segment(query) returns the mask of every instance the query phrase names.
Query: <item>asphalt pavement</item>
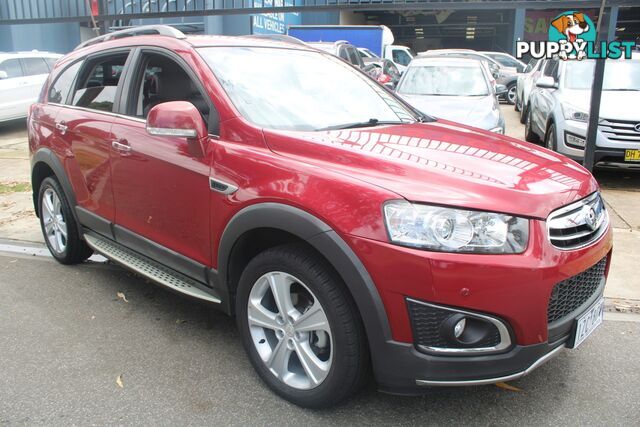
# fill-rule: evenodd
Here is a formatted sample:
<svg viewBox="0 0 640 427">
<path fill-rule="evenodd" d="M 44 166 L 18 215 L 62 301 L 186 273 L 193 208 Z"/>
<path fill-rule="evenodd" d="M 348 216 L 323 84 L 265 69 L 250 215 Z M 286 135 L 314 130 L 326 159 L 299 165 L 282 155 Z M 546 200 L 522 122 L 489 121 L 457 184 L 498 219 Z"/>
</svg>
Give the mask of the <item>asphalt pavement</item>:
<svg viewBox="0 0 640 427">
<path fill-rule="evenodd" d="M 493 386 L 429 389 L 423 397 L 397 397 L 376 392 L 374 383 L 345 404 L 329 410 L 311 411 L 290 404 L 271 393 L 253 371 L 243 351 L 233 320 L 204 304 L 176 295 L 109 263 L 88 262 L 78 266 L 63 266 L 46 257 L 0 252 L 0 424 L 92 425 L 115 424 L 164 425 L 422 425 L 427 424 L 520 425 L 638 425 L 640 420 L 640 323 L 635 315 L 626 315 L 635 321 L 606 321 L 579 349 L 566 351 L 527 377 L 511 383 L 519 392 Z"/>
</svg>

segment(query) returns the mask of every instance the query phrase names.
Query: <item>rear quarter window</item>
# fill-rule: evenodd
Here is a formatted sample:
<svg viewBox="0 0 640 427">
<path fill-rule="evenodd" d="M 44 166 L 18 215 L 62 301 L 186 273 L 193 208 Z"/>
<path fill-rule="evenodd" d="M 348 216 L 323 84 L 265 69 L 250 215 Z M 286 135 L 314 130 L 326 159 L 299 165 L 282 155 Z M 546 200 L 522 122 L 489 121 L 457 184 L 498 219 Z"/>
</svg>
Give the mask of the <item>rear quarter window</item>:
<svg viewBox="0 0 640 427">
<path fill-rule="evenodd" d="M 48 95 L 48 101 L 51 103 L 66 104 L 67 102 L 70 90 L 77 74 L 82 65 L 83 61 L 79 61 L 69 67 L 61 73 L 50 87 Z"/>
</svg>

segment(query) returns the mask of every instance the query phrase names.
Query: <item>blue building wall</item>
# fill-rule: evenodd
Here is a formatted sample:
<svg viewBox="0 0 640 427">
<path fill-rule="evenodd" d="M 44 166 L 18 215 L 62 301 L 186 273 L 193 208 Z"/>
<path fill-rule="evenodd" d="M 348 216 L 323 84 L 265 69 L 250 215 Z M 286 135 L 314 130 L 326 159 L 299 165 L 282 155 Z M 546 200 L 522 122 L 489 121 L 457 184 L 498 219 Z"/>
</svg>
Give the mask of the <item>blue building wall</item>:
<svg viewBox="0 0 640 427">
<path fill-rule="evenodd" d="M 70 51 L 80 43 L 80 25 L 77 23 L 56 23 L 52 24 L 35 24 L 13 25 L 4 25 L 0 26 L 0 51 L 28 51 L 36 49 L 42 51 L 65 53 Z"/>
<path fill-rule="evenodd" d="M 0 51 L 27 51 L 35 49 L 42 51 L 47 51 L 61 53 L 66 53 L 72 50 L 82 41 L 79 23 L 56 23 L 49 24 L 0 25 Z M 135 25 L 156 24 L 194 24 L 206 34 L 237 35 L 246 35 L 252 33 L 251 15 L 226 15 L 221 16 L 174 18 L 136 20 L 130 23 Z M 339 24 L 340 16 L 339 12 L 302 12 L 300 19 L 302 24 L 329 25 Z M 115 22 L 112 24 L 117 25 L 122 23 Z"/>
</svg>

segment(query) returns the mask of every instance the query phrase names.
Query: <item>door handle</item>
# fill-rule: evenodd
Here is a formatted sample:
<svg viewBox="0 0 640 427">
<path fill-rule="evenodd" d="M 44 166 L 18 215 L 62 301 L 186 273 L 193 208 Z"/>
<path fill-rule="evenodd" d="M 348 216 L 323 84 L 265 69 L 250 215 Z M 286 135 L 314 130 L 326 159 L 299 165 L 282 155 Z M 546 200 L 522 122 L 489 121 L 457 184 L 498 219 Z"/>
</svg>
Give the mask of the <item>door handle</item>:
<svg viewBox="0 0 640 427">
<path fill-rule="evenodd" d="M 113 149 L 123 154 L 127 154 L 131 152 L 132 150 L 131 146 L 126 143 L 126 140 L 120 140 L 118 141 L 112 141 L 112 145 Z"/>
<path fill-rule="evenodd" d="M 63 120 L 60 122 L 55 124 L 56 129 L 60 132 L 61 135 L 65 135 L 66 132 L 68 128 Z"/>
</svg>

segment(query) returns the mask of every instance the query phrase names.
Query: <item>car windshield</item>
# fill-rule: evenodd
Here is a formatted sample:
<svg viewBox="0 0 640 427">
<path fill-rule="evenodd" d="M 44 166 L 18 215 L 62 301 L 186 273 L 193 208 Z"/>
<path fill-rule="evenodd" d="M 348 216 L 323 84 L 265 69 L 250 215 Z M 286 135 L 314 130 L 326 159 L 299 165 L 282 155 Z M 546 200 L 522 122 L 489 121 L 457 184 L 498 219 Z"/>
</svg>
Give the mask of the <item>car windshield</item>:
<svg viewBox="0 0 640 427">
<path fill-rule="evenodd" d="M 289 49 L 250 47 L 208 47 L 199 50 L 235 106 L 244 117 L 256 125 L 266 128 L 285 130 L 318 130 L 332 128 L 358 127 L 359 122 L 363 126 L 387 123 L 407 123 L 416 121 L 417 117 L 396 98 L 364 74 L 338 58 L 318 52 Z"/>
<path fill-rule="evenodd" d="M 480 67 L 458 66 L 449 65 L 445 66 L 436 65 L 420 66 L 410 66 L 398 90 L 399 93 L 410 95 L 462 96 L 485 96 L 489 94 L 488 86 L 484 75 Z"/>
<path fill-rule="evenodd" d="M 515 59 L 509 57 L 509 56 L 497 54 L 485 54 L 496 61 L 502 65 L 506 67 L 516 67 L 521 64 L 519 64 Z"/>
<path fill-rule="evenodd" d="M 640 60 L 635 59 L 631 60 L 606 60 L 603 84 L 603 90 L 612 91 L 640 91 Z M 567 62 L 564 77 L 564 84 L 567 89 L 590 90 L 592 85 L 595 62 L 586 60 L 582 61 L 571 61 Z"/>
</svg>

